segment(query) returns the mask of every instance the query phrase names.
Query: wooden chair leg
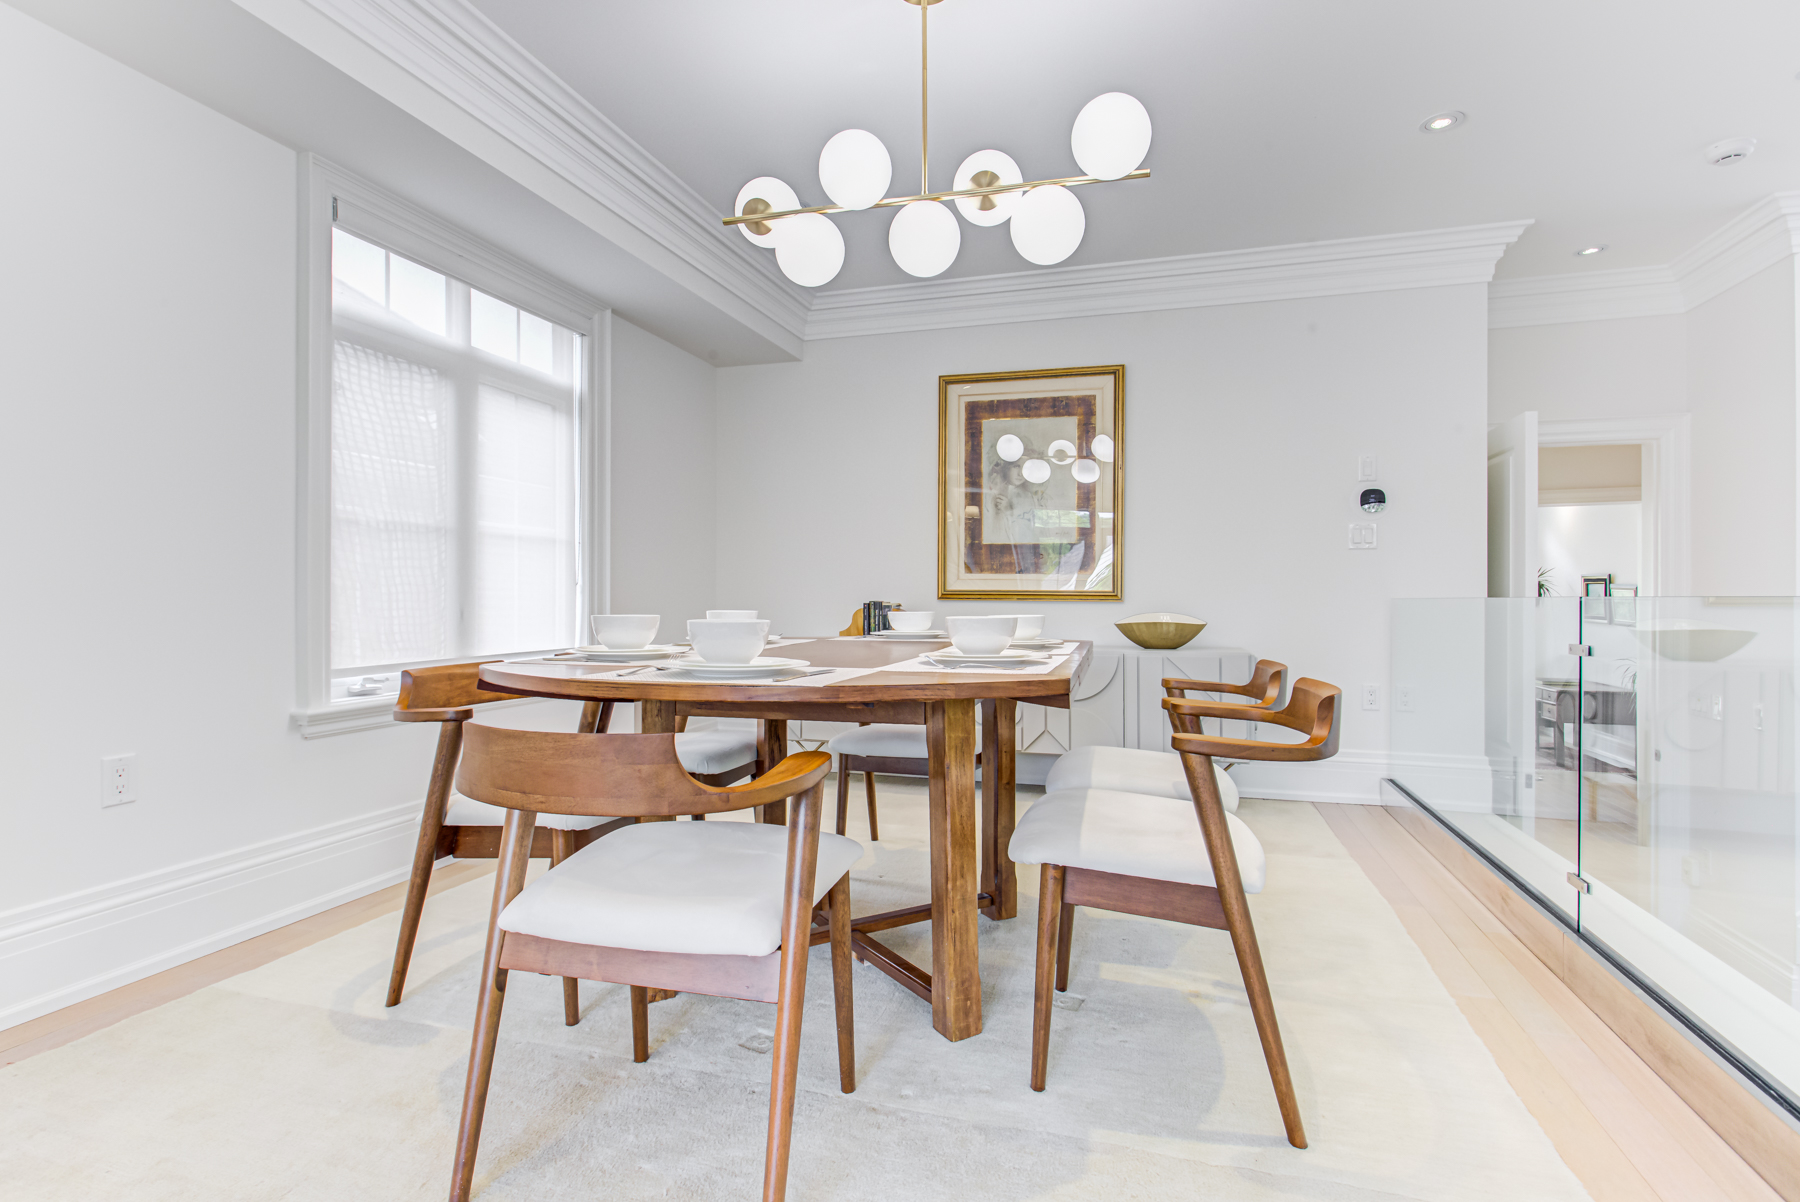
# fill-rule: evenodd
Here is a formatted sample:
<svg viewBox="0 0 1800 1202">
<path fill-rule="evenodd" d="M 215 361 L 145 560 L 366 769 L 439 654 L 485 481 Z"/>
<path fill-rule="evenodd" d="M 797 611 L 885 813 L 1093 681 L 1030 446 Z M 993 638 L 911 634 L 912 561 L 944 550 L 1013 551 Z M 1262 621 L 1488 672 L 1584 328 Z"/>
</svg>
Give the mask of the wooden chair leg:
<svg viewBox="0 0 1800 1202">
<path fill-rule="evenodd" d="M 1067 992 L 1075 906 L 1064 902 L 1061 907 L 1058 932 L 1055 988 L 1057 992 Z"/>
<path fill-rule="evenodd" d="M 536 815 L 528 811 L 510 810 L 504 828 L 481 977 L 481 985 L 455 1153 L 449 1202 L 468 1202 L 481 1128 L 490 1081 L 507 976 L 500 963 L 505 933 L 498 928 L 499 914 L 523 889 Z"/>
<path fill-rule="evenodd" d="M 648 1038 L 648 995 L 649 991 L 645 986 L 629 986 L 633 1044 L 633 1059 L 635 1063 L 645 1063 L 649 1057 Z"/>
<path fill-rule="evenodd" d="M 848 758 L 840 753 L 838 760 L 838 770 L 835 831 L 840 836 L 846 834 L 849 779 L 850 771 L 847 765 Z"/>
<path fill-rule="evenodd" d="M 551 834 L 551 867 L 555 868 L 576 850 L 575 831 L 552 829 Z M 565 1016 L 565 1025 L 570 1026 L 578 1025 L 580 1018 L 580 1004 L 577 978 L 566 977 L 562 979 Z"/>
<path fill-rule="evenodd" d="M 1210 756 L 1183 753 L 1184 766 L 1197 809 L 1217 889 L 1256 1023 L 1289 1142 L 1298 1149 L 1308 1146 L 1266 976 L 1241 879 Z"/>
<path fill-rule="evenodd" d="M 1031 1089 L 1042 1092 L 1046 1086 L 1048 1053 L 1058 930 L 1064 909 L 1062 900 L 1065 872 L 1063 866 L 1044 864 L 1040 871 L 1039 924 L 1035 966 L 1036 970 L 1031 1065 Z"/>
<path fill-rule="evenodd" d="M 791 1136 L 806 975 L 811 939 L 812 893 L 817 861 L 817 833 L 821 824 L 823 785 L 818 783 L 790 803 L 788 851 L 779 970 L 779 988 L 773 1052 L 769 1129 L 765 1163 L 764 1202 L 784 1202 Z"/>
<path fill-rule="evenodd" d="M 877 818 L 875 773 L 866 771 L 864 775 L 870 833 L 871 842 L 879 841 Z"/>
<path fill-rule="evenodd" d="M 847 874 L 833 886 L 828 896 L 828 911 L 841 1089 L 845 1093 L 853 1093 L 855 1088 L 855 1070 L 851 930 L 849 879 Z"/>
<path fill-rule="evenodd" d="M 442 724 L 429 787 L 421 822 L 385 1005 L 391 1008 L 400 1002 L 435 861 L 453 777 L 460 753 L 463 728 L 461 721 L 449 721 Z"/>
</svg>

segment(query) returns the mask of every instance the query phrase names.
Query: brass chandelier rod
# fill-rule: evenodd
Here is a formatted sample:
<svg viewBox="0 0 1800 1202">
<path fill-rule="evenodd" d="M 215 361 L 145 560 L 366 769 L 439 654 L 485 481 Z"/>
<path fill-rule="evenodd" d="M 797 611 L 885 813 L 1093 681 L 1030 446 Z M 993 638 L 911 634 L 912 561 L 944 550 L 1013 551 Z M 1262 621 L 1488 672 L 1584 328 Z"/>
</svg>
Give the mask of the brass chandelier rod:
<svg viewBox="0 0 1800 1202">
<path fill-rule="evenodd" d="M 1119 181 L 1099 179 L 1093 176 L 1076 176 L 1050 180 L 1032 181 L 978 188 L 885 198 L 874 203 L 871 208 L 900 206 L 917 201 L 980 197 L 1050 185 L 1069 186 Z M 725 226 L 764 223 L 782 218 L 813 213 L 825 214 L 848 211 L 843 206 L 825 205 L 774 212 L 752 212 L 747 210 L 744 214 L 722 219 Z M 1117 179 L 1128 180 L 1150 178 L 1151 171 L 1141 168 Z M 766 230 L 753 230 L 761 235 Z"/>
<path fill-rule="evenodd" d="M 929 193 L 928 170 L 928 53 L 927 22 L 930 3 L 920 3 L 921 19 L 921 195 Z"/>
</svg>

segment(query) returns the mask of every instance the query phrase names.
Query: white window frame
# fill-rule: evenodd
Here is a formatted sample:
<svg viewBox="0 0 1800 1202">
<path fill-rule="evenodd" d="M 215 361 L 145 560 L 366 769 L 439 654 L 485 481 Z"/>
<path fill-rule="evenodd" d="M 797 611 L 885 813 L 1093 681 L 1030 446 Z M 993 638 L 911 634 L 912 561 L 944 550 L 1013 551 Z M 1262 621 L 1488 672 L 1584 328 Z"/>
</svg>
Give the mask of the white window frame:
<svg viewBox="0 0 1800 1202">
<path fill-rule="evenodd" d="M 585 385 L 575 407 L 578 597 L 588 614 L 609 609 L 608 502 L 611 312 L 604 304 L 367 181 L 316 156 L 300 155 L 300 224 L 298 282 L 297 576 L 296 725 L 306 738 L 392 725 L 391 713 L 398 691 L 398 671 L 377 694 L 332 701 L 330 655 L 331 397 L 333 366 L 331 244 L 334 225 L 583 335 Z M 461 656 L 421 663 L 460 662 Z"/>
</svg>

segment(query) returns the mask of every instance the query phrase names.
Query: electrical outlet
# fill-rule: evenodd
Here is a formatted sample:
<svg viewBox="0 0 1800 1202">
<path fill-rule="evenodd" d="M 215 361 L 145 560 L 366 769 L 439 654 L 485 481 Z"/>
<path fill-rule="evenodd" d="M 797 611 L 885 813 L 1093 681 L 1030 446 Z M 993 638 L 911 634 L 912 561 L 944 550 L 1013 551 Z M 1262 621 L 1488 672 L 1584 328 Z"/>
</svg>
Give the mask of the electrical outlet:
<svg viewBox="0 0 1800 1202">
<path fill-rule="evenodd" d="M 102 808 L 132 803 L 137 800 L 135 755 L 121 755 L 102 758 Z"/>
<path fill-rule="evenodd" d="M 1363 686 L 1361 708 L 1366 711 L 1375 711 L 1380 709 L 1380 693 L 1378 684 L 1369 683 Z"/>
<path fill-rule="evenodd" d="M 1375 523 L 1350 523 L 1348 545 L 1350 549 L 1362 550 L 1367 549 L 1375 549 L 1377 542 L 1377 528 Z"/>
<path fill-rule="evenodd" d="M 1413 696 L 1411 687 L 1406 685 L 1395 686 L 1393 696 L 1395 713 L 1409 713 L 1414 712 Z"/>
</svg>

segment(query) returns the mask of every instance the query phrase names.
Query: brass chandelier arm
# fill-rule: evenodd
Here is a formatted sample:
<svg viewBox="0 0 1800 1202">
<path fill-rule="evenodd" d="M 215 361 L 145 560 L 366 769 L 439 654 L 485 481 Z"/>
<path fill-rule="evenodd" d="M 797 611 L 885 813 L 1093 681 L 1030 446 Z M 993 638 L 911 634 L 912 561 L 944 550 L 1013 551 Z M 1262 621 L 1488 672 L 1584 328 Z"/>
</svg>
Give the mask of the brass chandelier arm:
<svg viewBox="0 0 1800 1202">
<path fill-rule="evenodd" d="M 885 198 L 874 203 L 871 208 L 900 206 L 917 201 L 980 197 L 1044 186 L 1073 186 L 1117 181 L 1100 179 L 1091 175 L 1047 180 L 917 195 Z M 749 213 L 722 219 L 725 226 L 768 222 L 791 216 L 818 213 L 825 214 L 848 211 L 842 206 L 824 205 L 777 212 Z M 1147 169 L 1139 169 L 1118 178 L 1124 180 L 1150 178 L 1151 172 Z"/>
</svg>

